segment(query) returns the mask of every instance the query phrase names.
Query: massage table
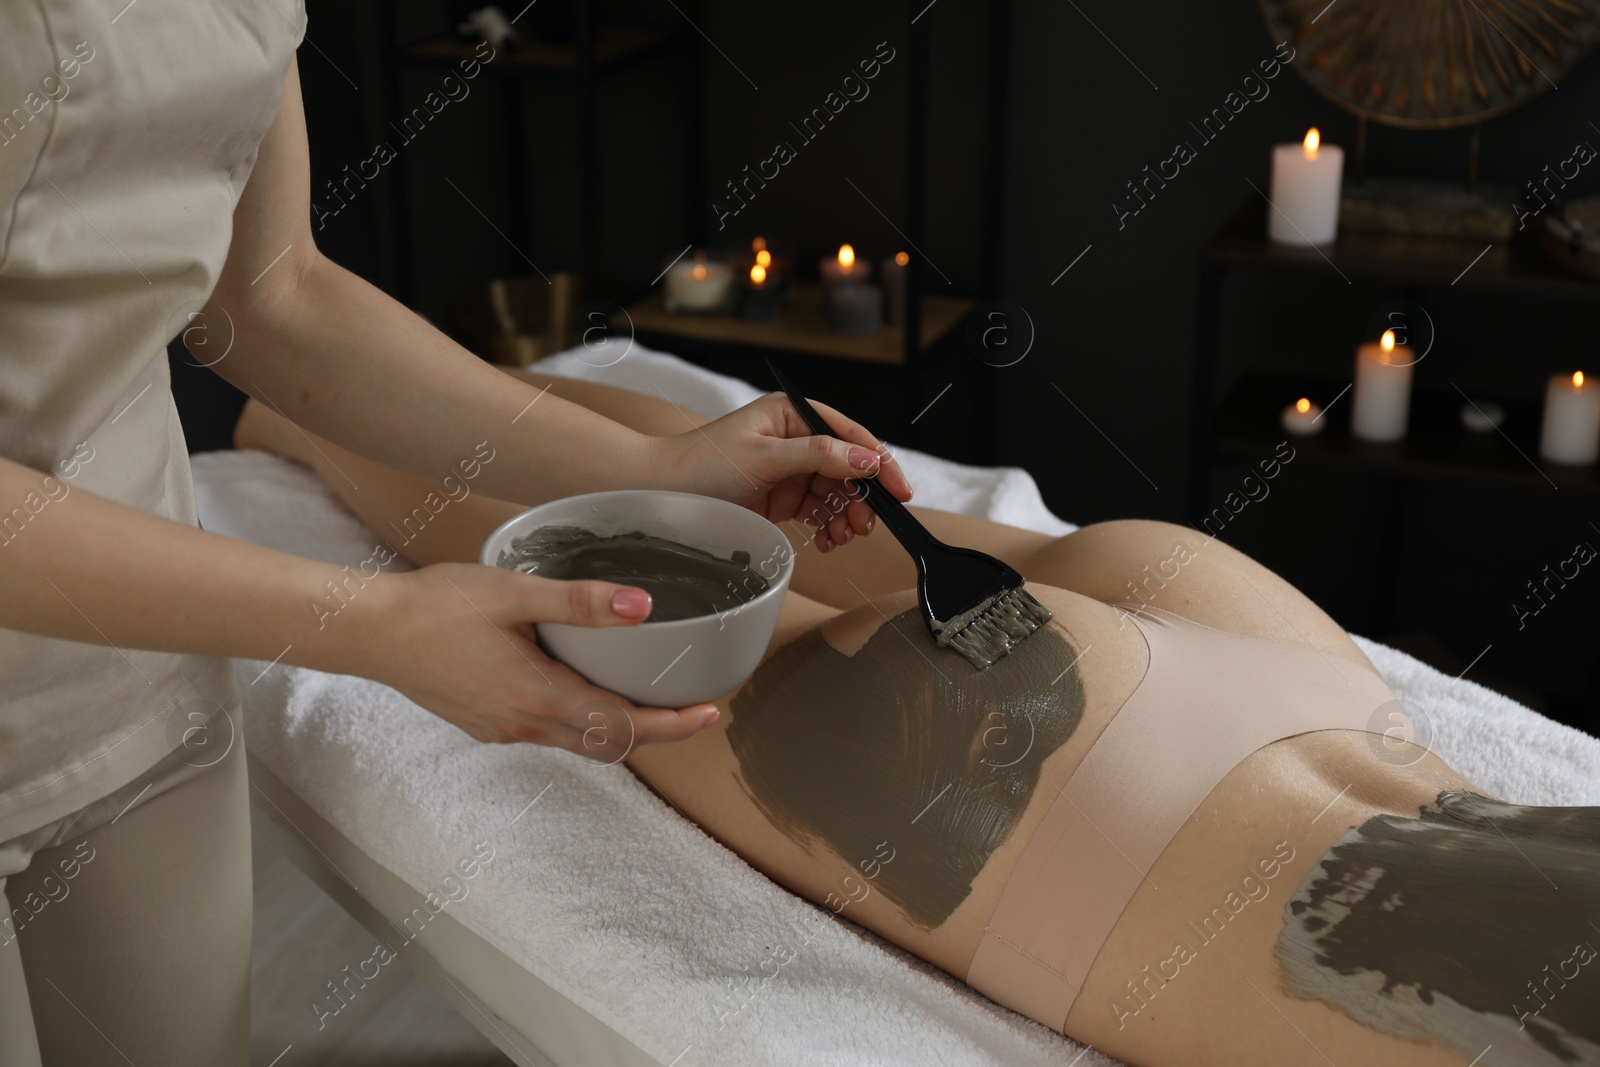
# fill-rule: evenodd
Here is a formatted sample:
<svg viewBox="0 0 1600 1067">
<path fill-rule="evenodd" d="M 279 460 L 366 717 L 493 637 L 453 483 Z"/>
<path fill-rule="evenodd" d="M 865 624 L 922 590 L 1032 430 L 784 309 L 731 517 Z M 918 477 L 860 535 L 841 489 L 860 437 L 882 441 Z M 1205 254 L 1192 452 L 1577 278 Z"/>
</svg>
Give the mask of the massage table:
<svg viewBox="0 0 1600 1067">
<path fill-rule="evenodd" d="M 482 745 L 378 682 L 273 663 L 237 660 L 255 825 L 272 842 L 517 1064 L 544 1067 L 738 1064 L 1112 1066 L 1119 1062 L 987 1000 L 938 969 L 775 884 L 677 813 L 626 770 L 534 745 Z M 1401 698 L 1420 708 L 1433 732 L 1432 748 L 1469 780 L 1510 801 L 1540 804 L 1600 804 L 1600 742 L 1468 681 L 1449 678 L 1403 653 L 1356 638 Z M 363 525 L 306 469 L 261 452 L 220 452 L 192 458 L 200 520 L 206 529 L 338 564 L 359 564 L 384 538 Z M 1031 477 L 1021 469 L 967 467 L 890 444 L 924 504 L 1059 535 L 1075 528 L 1047 510 Z M 716 417 L 760 395 L 757 388 L 634 344 L 624 356 L 576 350 L 541 361 L 539 371 L 631 388 Z"/>
</svg>

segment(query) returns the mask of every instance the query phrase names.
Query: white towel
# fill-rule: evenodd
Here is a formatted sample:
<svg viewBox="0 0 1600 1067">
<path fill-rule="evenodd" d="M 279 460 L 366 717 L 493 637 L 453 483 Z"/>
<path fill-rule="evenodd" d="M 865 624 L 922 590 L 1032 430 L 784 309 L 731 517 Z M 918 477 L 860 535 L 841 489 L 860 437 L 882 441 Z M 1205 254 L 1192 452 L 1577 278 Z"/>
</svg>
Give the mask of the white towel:
<svg viewBox="0 0 1600 1067">
<path fill-rule="evenodd" d="M 785 891 L 678 815 L 622 767 L 593 767 L 566 753 L 534 746 L 482 746 L 386 687 L 362 679 L 242 661 L 236 665 L 252 752 L 355 844 L 422 894 L 433 890 L 486 840 L 497 852 L 451 913 L 514 960 L 660 1061 L 679 1064 L 1011 1065 L 1072 1063 L 1083 1047 L 993 1003 L 923 961 Z M 1357 639 L 1399 695 L 1425 709 L 1440 756 L 1477 785 L 1512 801 L 1547 804 L 1600 804 L 1600 743 L 1467 681 L 1453 681 L 1401 652 Z M 309 471 L 262 453 L 216 453 L 194 457 L 200 519 L 209 529 L 341 564 L 367 559 L 378 540 Z M 1018 469 L 980 470 L 897 448 L 920 502 L 1060 534 L 1072 528 L 1046 509 L 1030 476 Z M 759 394 L 753 387 L 635 347 L 619 364 L 600 369 L 570 354 L 552 358 L 539 368 L 665 395 L 714 417 Z M 1102 1067 L 1118 1063 L 1092 1049 L 1078 1064 Z M 772 960 L 796 953 L 781 969 Z"/>
</svg>

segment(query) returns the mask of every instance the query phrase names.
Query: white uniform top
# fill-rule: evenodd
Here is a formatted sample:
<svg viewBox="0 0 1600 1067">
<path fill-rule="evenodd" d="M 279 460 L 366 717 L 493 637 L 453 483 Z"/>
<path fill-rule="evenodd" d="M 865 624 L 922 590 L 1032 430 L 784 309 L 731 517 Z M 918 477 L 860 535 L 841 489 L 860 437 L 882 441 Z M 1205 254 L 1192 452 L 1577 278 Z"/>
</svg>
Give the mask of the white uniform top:
<svg viewBox="0 0 1600 1067">
<path fill-rule="evenodd" d="M 165 344 L 185 329 L 215 284 L 231 241 L 232 214 L 278 105 L 284 77 L 304 30 L 303 0 L 37 0 L 9 0 L 0 28 L 0 456 L 50 474 L 39 492 L 0 502 L 0 567 L 16 543 L 44 535 L 36 519 L 72 492 L 88 492 L 193 526 L 197 519 L 184 438 L 170 391 Z M 127 783 L 181 743 L 185 732 L 234 697 L 227 660 L 104 647 L 0 629 L 0 842 L 54 820 Z M 114 534 L 101 550 L 117 552 Z"/>
</svg>

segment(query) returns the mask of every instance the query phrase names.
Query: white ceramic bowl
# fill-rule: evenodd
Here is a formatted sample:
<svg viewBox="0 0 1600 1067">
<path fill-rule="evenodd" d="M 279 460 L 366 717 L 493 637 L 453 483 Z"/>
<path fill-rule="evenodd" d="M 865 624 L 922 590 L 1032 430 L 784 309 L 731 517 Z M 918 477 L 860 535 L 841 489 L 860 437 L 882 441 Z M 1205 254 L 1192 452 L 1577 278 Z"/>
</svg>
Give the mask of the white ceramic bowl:
<svg viewBox="0 0 1600 1067">
<path fill-rule="evenodd" d="M 494 567 L 513 541 L 547 525 L 573 525 L 605 536 L 637 530 L 676 541 L 727 558 L 733 551 L 748 551 L 752 570 L 768 581 L 768 588 L 725 612 L 686 619 L 625 626 L 591 627 L 549 623 L 535 625 L 540 644 L 551 656 L 573 668 L 596 685 L 615 692 L 640 705 L 675 708 L 714 699 L 734 690 L 753 673 L 771 639 L 792 573 L 794 552 L 781 531 L 764 517 L 733 503 L 698 495 L 657 490 L 627 490 L 574 496 L 535 507 L 502 524 L 485 540 L 480 562 Z"/>
</svg>

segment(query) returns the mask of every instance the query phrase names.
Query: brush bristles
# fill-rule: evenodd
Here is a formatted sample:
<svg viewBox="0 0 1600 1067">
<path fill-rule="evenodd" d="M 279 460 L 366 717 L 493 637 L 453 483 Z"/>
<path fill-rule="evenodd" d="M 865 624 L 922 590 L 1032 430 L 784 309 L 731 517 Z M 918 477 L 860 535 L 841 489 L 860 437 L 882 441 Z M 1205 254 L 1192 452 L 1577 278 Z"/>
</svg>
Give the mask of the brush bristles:
<svg viewBox="0 0 1600 1067">
<path fill-rule="evenodd" d="M 942 623 L 936 623 L 936 644 L 953 648 L 979 670 L 985 670 L 1007 654 L 1021 641 L 1033 633 L 1052 617 L 1051 611 L 1020 586 L 986 600 L 962 615 Z"/>
</svg>

